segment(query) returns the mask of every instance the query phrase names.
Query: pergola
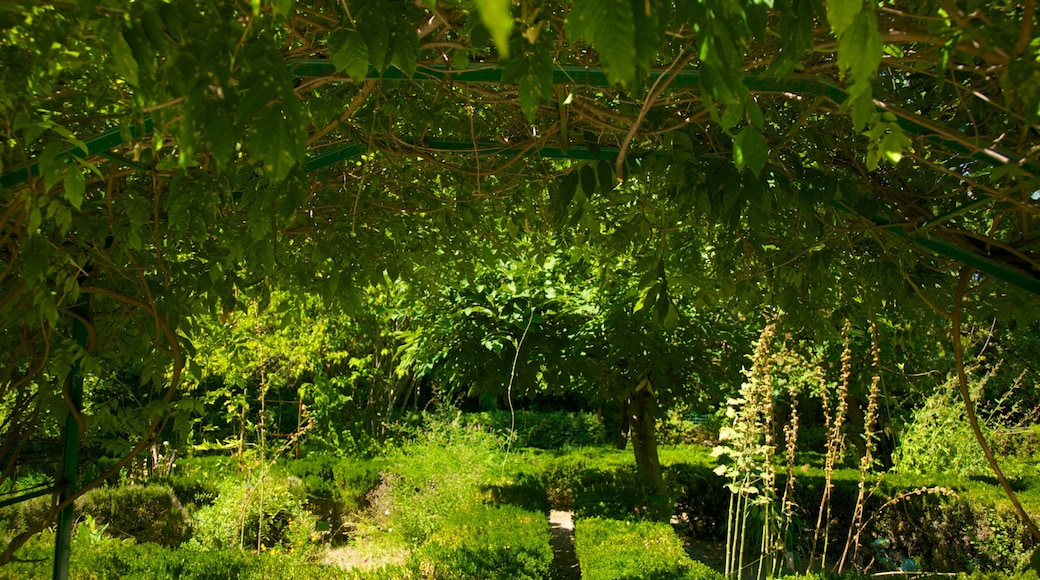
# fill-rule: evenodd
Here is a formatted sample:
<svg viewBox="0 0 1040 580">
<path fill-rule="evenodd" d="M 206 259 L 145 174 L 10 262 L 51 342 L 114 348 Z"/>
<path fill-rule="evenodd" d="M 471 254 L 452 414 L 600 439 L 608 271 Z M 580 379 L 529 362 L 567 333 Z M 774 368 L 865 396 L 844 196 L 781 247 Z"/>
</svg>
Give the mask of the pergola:
<svg viewBox="0 0 1040 580">
<path fill-rule="evenodd" d="M 416 26 L 426 54 L 410 71 L 397 66 L 370 69 L 366 77 L 353 79 L 328 58 L 315 58 L 327 49 L 321 41 L 287 43 L 282 62 L 299 100 L 322 99 L 337 103 L 343 114 L 307 131 L 305 156 L 292 171 L 321 183 L 345 178 L 348 165 L 379 162 L 372 154 L 431 160 L 431 166 L 452 170 L 441 158 L 476 161 L 478 178 L 495 173 L 494 164 L 480 171 L 480 159 L 568 159 L 561 172 L 581 163 L 610 161 L 620 180 L 626 160 L 651 156 L 669 165 L 689 162 L 690 152 L 675 153 L 664 139 L 669 133 L 686 131 L 704 138 L 692 155 L 726 162 L 733 157 L 736 126 L 761 124 L 753 113 L 760 105 L 740 104 L 740 116 L 729 120 L 714 88 L 719 85 L 704 53 L 687 46 L 639 73 L 640 87 L 620 88 L 610 70 L 585 49 L 560 50 L 550 61 L 551 92 L 531 84 L 538 55 L 512 56 L 530 67 L 526 78 L 490 56 L 458 68 L 443 55 L 463 44 L 464 12 L 436 15 Z M 890 10 L 884 42 L 903 51 L 892 51 L 882 67 L 869 114 L 878 114 L 890 132 L 900 131 L 911 141 L 904 164 L 913 163 L 923 172 L 934 171 L 936 182 L 961 183 L 957 190 L 934 192 L 899 188 L 894 170 L 867 171 L 840 146 L 832 152 L 835 166 L 847 182 L 860 179 L 871 204 L 834 196 L 811 199 L 864 229 L 874 231 L 934 262 L 959 265 L 1033 296 L 1040 295 L 1040 257 L 1035 229 L 1040 213 L 1040 165 L 1035 144 L 1024 137 L 1016 145 L 1004 136 L 1017 130 L 1036 138 L 1036 124 L 994 101 L 975 85 L 959 87 L 964 99 L 991 106 L 1007 129 L 999 136 L 970 125 L 958 111 L 930 115 L 926 106 L 916 110 L 907 105 L 918 81 L 922 100 L 944 79 L 941 71 L 918 72 L 910 55 L 943 45 L 923 33 L 911 14 Z M 98 175 L 91 187 L 105 189 L 115 176 L 148 179 L 154 184 L 169 179 L 177 169 L 159 171 L 139 155 L 142 150 L 165 148 L 164 156 L 176 156 L 176 102 L 135 108 L 133 115 L 104 121 L 109 128 L 60 150 L 33 151 L 19 163 L 6 166 L 0 178 L 6 211 L 0 257 L 6 269 L 15 262 L 20 242 L 8 232 L 32 222 L 12 201 L 25 190 L 40 193 L 48 167 L 90 167 Z M 760 101 L 773 107 L 759 131 L 766 135 L 765 168 L 798 181 L 787 153 L 799 131 L 835 131 L 837 141 L 861 139 L 861 132 L 848 125 L 850 90 L 842 85 L 842 65 L 817 57 L 801 71 L 778 75 L 751 60 L 738 75 L 748 103 Z M 1 506 L 60 491 L 55 577 L 64 577 L 67 570 L 73 499 L 82 492 L 77 483 L 83 379 L 77 362 L 68 383 L 70 413 L 64 428 L 61 475 L 52 486 L 2 500 Z M 386 93 L 369 114 L 380 120 L 378 108 L 394 99 L 414 99 L 417 111 L 442 99 L 457 107 L 470 107 L 471 139 L 412 131 L 413 120 L 370 130 L 348 122 L 385 88 Z M 86 300 L 68 300 L 55 309 L 83 351 L 92 347 L 91 313 Z M 317 38 L 337 25 L 301 8 L 294 24 L 313 26 Z M 538 108 L 517 107 L 517 91 L 540 91 Z M 268 169 L 247 160 L 246 149 L 232 150 L 245 169 L 263 177 Z M 824 30 L 814 49 L 828 55 L 840 52 Z M 89 258 L 73 267 L 73 279 L 90 271 Z M 698 35 L 685 29 L 675 33 L 680 46 Z M 1012 239 L 999 230 L 1016 221 Z M 819 158 L 803 160 L 826 173 Z M 950 54 L 972 53 L 955 43 Z M 1014 194 L 1006 193 L 1001 184 L 1014 182 Z M 438 124 L 438 113 L 429 113 L 429 124 Z M 273 96 L 260 110 L 285 98 Z M 254 87 L 240 87 L 242 100 Z M 25 302 L 14 295 L 4 305 Z M 240 199 L 244 188 L 231 193 L 231 199 Z M 471 129 L 482 114 L 482 129 Z M 820 192 L 807 187 L 804 196 Z M 988 53 L 973 56 L 986 62 Z M 90 290 L 104 296 L 103 287 Z"/>
</svg>

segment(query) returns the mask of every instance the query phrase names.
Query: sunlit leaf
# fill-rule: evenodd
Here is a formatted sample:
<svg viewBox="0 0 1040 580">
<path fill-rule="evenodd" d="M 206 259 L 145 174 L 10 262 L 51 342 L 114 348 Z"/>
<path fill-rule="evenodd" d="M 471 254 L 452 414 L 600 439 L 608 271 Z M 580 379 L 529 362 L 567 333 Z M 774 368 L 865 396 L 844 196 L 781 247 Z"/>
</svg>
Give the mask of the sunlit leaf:
<svg viewBox="0 0 1040 580">
<path fill-rule="evenodd" d="M 343 29 L 337 29 L 330 34 L 328 44 L 331 60 L 337 70 L 347 73 L 354 81 L 359 81 L 365 78 L 369 70 L 369 54 L 368 47 L 362 35 L 355 31 Z"/>
<path fill-rule="evenodd" d="M 509 39 L 514 23 L 511 11 L 511 0 L 475 0 L 480 15 L 481 21 L 491 34 L 496 47 L 503 58 L 509 58 L 510 54 L 509 45 Z"/>
<path fill-rule="evenodd" d="M 637 56 L 635 44 L 636 29 L 630 0 L 575 0 L 572 8 L 567 17 L 566 26 L 568 34 L 576 38 L 582 37 L 597 50 L 602 59 L 609 81 L 625 86 L 632 83 L 635 77 L 636 61 Z"/>
</svg>

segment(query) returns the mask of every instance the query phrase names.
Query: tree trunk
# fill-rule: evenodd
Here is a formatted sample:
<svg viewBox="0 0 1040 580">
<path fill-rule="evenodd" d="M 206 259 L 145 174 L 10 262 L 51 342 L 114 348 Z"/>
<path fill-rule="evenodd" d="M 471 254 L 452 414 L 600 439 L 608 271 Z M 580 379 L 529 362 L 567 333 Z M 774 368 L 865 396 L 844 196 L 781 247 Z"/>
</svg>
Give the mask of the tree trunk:
<svg viewBox="0 0 1040 580">
<path fill-rule="evenodd" d="M 667 490 L 663 480 L 661 467 L 658 455 L 655 431 L 655 415 L 656 401 L 649 380 L 644 378 L 629 400 L 627 416 L 631 429 L 631 439 L 639 477 L 645 493 L 649 496 L 649 505 L 645 506 L 648 516 L 654 519 L 663 519 L 670 516 Z"/>
<path fill-rule="evenodd" d="M 630 422 L 629 401 L 622 401 L 618 413 L 614 416 L 619 416 L 619 425 L 615 432 L 615 440 L 614 444 L 616 449 L 623 450 L 627 445 L 628 437 L 628 433 L 630 429 Z"/>
</svg>

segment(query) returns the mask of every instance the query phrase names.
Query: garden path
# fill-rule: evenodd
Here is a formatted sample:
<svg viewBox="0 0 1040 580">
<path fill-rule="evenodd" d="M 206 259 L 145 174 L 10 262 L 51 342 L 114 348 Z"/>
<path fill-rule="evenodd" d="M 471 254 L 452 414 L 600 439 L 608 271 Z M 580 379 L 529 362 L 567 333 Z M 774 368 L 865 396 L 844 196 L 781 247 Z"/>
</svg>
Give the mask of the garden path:
<svg viewBox="0 0 1040 580">
<path fill-rule="evenodd" d="M 554 557 L 553 562 L 553 579 L 558 580 L 580 580 L 581 573 L 574 546 L 574 534 L 573 513 L 569 511 L 551 510 L 549 517 L 551 528 L 551 535 L 550 544 L 552 548 Z"/>
</svg>

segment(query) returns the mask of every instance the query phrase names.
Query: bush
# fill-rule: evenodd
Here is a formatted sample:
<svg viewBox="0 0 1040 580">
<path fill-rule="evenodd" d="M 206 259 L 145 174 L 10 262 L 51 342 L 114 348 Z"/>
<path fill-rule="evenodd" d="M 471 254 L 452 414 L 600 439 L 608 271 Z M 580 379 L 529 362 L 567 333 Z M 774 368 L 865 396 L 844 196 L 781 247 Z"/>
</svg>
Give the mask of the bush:
<svg viewBox="0 0 1040 580">
<path fill-rule="evenodd" d="M 87 493 L 77 503 L 77 512 L 90 515 L 97 521 L 106 526 L 105 531 L 115 537 L 132 538 L 138 543 L 151 542 L 166 546 L 177 546 L 191 537 L 188 516 L 169 487 L 153 484 L 145 486 L 136 485 L 98 488 Z"/>
<path fill-rule="evenodd" d="M 661 445 L 695 444 L 713 446 L 717 443 L 719 430 L 725 415 L 719 412 L 710 415 L 697 413 L 680 404 L 675 408 L 667 410 L 657 422 L 657 441 Z"/>
<path fill-rule="evenodd" d="M 595 518 L 578 520 L 575 531 L 575 547 L 584 580 L 722 580 L 722 575 L 702 563 L 690 559 L 684 550 L 681 542 L 668 524 L 656 522 L 634 522 Z"/>
<path fill-rule="evenodd" d="M 516 579 L 540 579 L 548 576 L 553 556 L 549 543 L 549 526 L 544 514 L 524 510 L 518 507 L 505 505 L 501 507 L 479 506 L 471 510 L 458 512 L 412 555 L 409 565 L 423 578 L 432 580 L 463 579 L 511 580 Z"/>
<path fill-rule="evenodd" d="M 249 479 L 235 478 L 226 480 L 220 487 L 220 492 L 213 504 L 197 511 L 195 515 L 195 538 L 200 546 L 209 549 L 273 547 L 280 546 L 301 548 L 308 546 L 315 530 L 315 518 L 304 509 L 299 488 L 299 479 L 287 477 L 274 471 L 268 472 L 261 469 Z"/>
<path fill-rule="evenodd" d="M 338 568 L 311 563 L 296 555 L 268 553 L 252 554 L 238 550 L 198 551 L 168 548 L 151 543 L 137 544 L 108 539 L 96 541 L 81 533 L 73 540 L 69 573 L 70 578 L 90 580 L 204 580 L 291 578 L 296 579 L 359 578 Z M 21 558 L 37 560 L 30 562 L 16 562 L 0 568 L 0 580 L 49 577 L 51 573 L 54 533 L 45 533 L 35 538 L 18 553 Z M 388 575 L 369 578 L 404 578 L 405 576 Z"/>
<path fill-rule="evenodd" d="M 385 531 L 395 534 L 411 545 L 419 545 L 432 535 L 452 514 L 483 503 L 486 498 L 485 485 L 490 471 L 504 460 L 500 451 L 501 441 L 491 433 L 482 429 L 447 423 L 421 434 L 416 441 L 406 444 L 389 456 L 379 484 L 367 498 L 370 504 L 369 512 L 374 522 Z"/>
<path fill-rule="evenodd" d="M 380 481 L 380 470 L 385 466 L 381 462 L 372 460 L 352 461 L 347 460 L 337 464 L 334 470 L 333 478 L 339 501 L 342 505 L 343 512 L 355 512 L 360 511 L 368 507 L 368 496 L 378 485 Z"/>
<path fill-rule="evenodd" d="M 487 426 L 499 435 L 508 436 L 511 432 L 517 436 L 513 444 L 518 447 L 530 447 L 542 449 L 558 449 L 569 447 L 600 445 L 606 441 L 606 432 L 599 418 L 593 413 L 541 412 L 520 410 L 513 413 L 506 411 L 497 411 L 463 414 L 462 421 L 468 425 Z"/>
</svg>

